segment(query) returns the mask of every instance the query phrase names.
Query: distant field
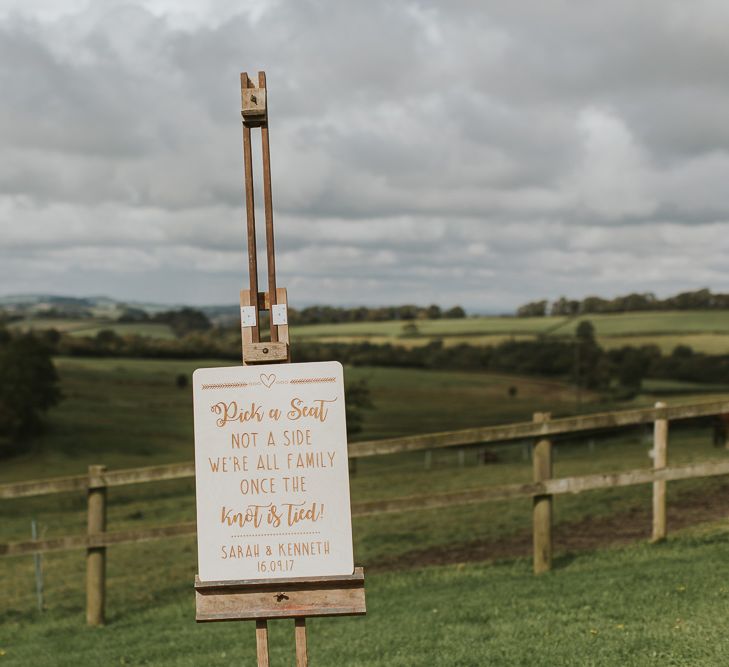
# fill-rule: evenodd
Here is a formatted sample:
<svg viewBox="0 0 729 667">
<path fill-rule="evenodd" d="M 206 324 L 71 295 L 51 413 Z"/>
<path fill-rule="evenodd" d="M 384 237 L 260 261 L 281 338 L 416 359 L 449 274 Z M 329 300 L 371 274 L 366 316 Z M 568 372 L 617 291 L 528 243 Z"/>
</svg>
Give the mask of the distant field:
<svg viewBox="0 0 729 667">
<path fill-rule="evenodd" d="M 533 318 L 525 318 L 486 316 L 455 319 L 419 320 L 412 321 L 418 328 L 420 334 L 427 336 L 502 334 L 526 334 L 533 335 L 544 332 L 568 322 L 568 318 L 557 317 Z M 408 322 L 398 321 L 387 321 L 385 322 L 356 322 L 350 323 L 291 326 L 297 336 L 304 338 L 315 338 L 323 336 L 380 336 L 395 337 L 401 335 Z"/>
<path fill-rule="evenodd" d="M 702 333 L 720 333 L 729 335 L 729 311 L 672 311 L 649 313 L 630 313 L 580 316 L 576 318 L 564 317 L 535 317 L 529 318 L 486 316 L 457 319 L 423 320 L 414 321 L 422 336 L 508 334 L 527 334 L 532 335 L 550 333 L 561 335 L 573 334 L 581 320 L 590 320 L 595 327 L 597 334 L 602 336 L 651 334 Z M 403 332 L 404 321 L 390 322 L 369 322 L 298 326 L 292 327 L 299 337 L 363 335 L 400 336 Z"/>
<path fill-rule="evenodd" d="M 598 336 L 599 343 L 606 349 L 612 349 L 627 346 L 657 345 L 664 354 L 670 354 L 678 345 L 686 345 L 699 352 L 718 355 L 729 354 L 729 333 L 725 334 L 696 334 L 634 335 Z"/>
<path fill-rule="evenodd" d="M 291 327 L 293 339 L 350 343 L 367 341 L 379 344 L 388 343 L 406 346 L 421 345 L 440 338 L 446 346 L 467 343 L 473 345 L 496 345 L 506 340 L 530 339 L 537 335 L 572 336 L 581 321 L 588 320 L 594 325 L 599 343 L 608 349 L 630 345 L 658 345 L 664 353 L 670 353 L 678 345 L 688 345 L 697 351 L 713 354 L 729 354 L 729 311 L 677 311 L 669 312 L 592 315 L 576 318 L 558 317 L 521 318 L 488 316 L 450 320 L 418 320 L 414 322 L 418 330 L 416 336 L 405 330 L 406 322 L 373 322 L 296 326 Z"/>
<path fill-rule="evenodd" d="M 506 340 L 530 339 L 538 335 L 571 336 L 581 320 L 588 319 L 594 324 L 600 344 L 609 349 L 630 345 L 637 346 L 655 344 L 665 353 L 670 353 L 678 345 L 688 345 L 697 351 L 713 354 L 729 354 L 729 311 L 668 311 L 585 316 L 577 318 L 563 317 L 522 318 L 502 316 L 469 317 L 460 319 L 416 320 L 417 333 L 406 332 L 404 328 L 408 323 L 401 321 L 369 322 L 311 325 L 292 325 L 291 330 L 292 340 L 350 343 L 367 341 L 374 344 L 393 344 L 409 347 L 424 345 L 435 339 L 441 339 L 446 347 L 464 343 L 472 345 L 497 345 Z M 111 329 L 120 335 L 131 334 L 168 339 L 175 337 L 168 325 L 155 323 L 120 323 L 110 320 L 97 319 L 75 320 L 53 319 L 28 319 L 9 325 L 17 329 L 42 329 L 53 328 L 78 336 L 95 336 L 101 329 Z"/>
<path fill-rule="evenodd" d="M 175 335 L 167 324 L 159 323 L 112 323 L 100 323 L 81 329 L 77 329 L 71 332 L 75 336 L 94 336 L 100 331 L 105 330 L 111 330 L 120 336 L 127 335 L 134 335 L 145 336 L 153 338 L 170 339 L 175 338 Z"/>
<path fill-rule="evenodd" d="M 162 323 L 151 323 L 143 322 L 139 323 L 127 322 L 120 323 L 113 320 L 107 320 L 91 318 L 87 319 L 65 319 L 43 318 L 36 319 L 32 318 L 11 323 L 9 328 L 19 330 L 33 330 L 37 331 L 50 329 L 54 329 L 77 336 L 94 337 L 100 330 L 111 330 L 120 335 L 137 335 L 155 338 L 171 339 L 175 337 L 169 326 Z"/>
<path fill-rule="evenodd" d="M 40 331 L 50 329 L 55 329 L 62 332 L 72 332 L 78 330 L 82 330 L 91 326 L 97 326 L 99 320 L 93 319 L 74 319 L 52 318 L 31 318 L 12 322 L 8 325 L 11 330 L 21 330 L 25 331 L 32 330 Z"/>
</svg>

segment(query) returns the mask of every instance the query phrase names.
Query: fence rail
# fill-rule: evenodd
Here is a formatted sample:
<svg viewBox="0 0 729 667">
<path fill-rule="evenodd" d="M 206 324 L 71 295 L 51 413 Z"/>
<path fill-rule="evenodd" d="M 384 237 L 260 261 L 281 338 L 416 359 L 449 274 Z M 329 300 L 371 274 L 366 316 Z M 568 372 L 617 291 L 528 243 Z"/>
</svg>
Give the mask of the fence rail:
<svg viewBox="0 0 729 667">
<path fill-rule="evenodd" d="M 349 445 L 349 458 L 354 459 L 375 456 L 443 448 L 500 442 L 613 429 L 651 423 L 658 419 L 673 421 L 729 413 L 729 400 L 664 407 L 655 407 L 586 415 L 535 422 L 528 422 L 468 429 L 353 443 Z M 0 485 L 0 500 L 86 490 L 94 484 L 108 487 L 194 477 L 194 463 L 180 463 L 166 465 L 135 468 L 103 473 L 97 480 L 85 475 L 54 478 L 46 480 L 34 480 Z"/>
<path fill-rule="evenodd" d="M 194 463 L 179 463 L 166 465 L 127 469 L 102 473 L 97 476 L 82 475 L 56 478 L 45 480 L 36 480 L 0 485 L 0 499 L 19 498 L 86 490 L 95 486 L 102 487 L 110 487 L 194 477 Z"/>
<path fill-rule="evenodd" d="M 612 429 L 651 423 L 661 419 L 673 421 L 729 413 L 729 401 L 717 401 L 664 407 L 657 407 L 593 414 L 535 422 L 530 422 L 493 426 L 356 443 L 350 445 L 350 458 L 356 458 L 440 448 L 509 441 Z"/>
<path fill-rule="evenodd" d="M 534 481 L 530 483 L 500 485 L 446 493 L 421 495 L 361 502 L 352 505 L 352 516 L 361 517 L 391 513 L 423 510 L 519 498 L 533 498 L 534 570 L 537 574 L 550 569 L 552 554 L 552 498 L 556 495 L 644 484 L 653 484 L 653 541 L 666 537 L 665 486 L 667 481 L 729 475 L 729 458 L 671 467 L 666 466 L 669 421 L 729 414 L 729 400 L 670 406 L 658 403 L 656 407 L 579 416 L 552 420 L 548 413 L 536 413 L 532 422 L 495 426 L 350 444 L 349 457 L 354 458 L 526 439 L 534 439 Z M 91 624 L 103 624 L 106 547 L 196 534 L 196 523 L 192 522 L 106 532 L 106 487 L 194 477 L 194 464 L 183 463 L 108 472 L 103 466 L 89 466 L 89 474 L 43 480 L 36 480 L 0 485 L 0 499 L 20 498 L 85 490 L 88 495 L 89 528 L 87 534 L 0 544 L 0 557 L 79 549 L 87 551 L 87 621 Z M 654 451 L 660 455 L 655 458 L 653 468 L 552 479 L 552 436 L 608 430 L 650 423 L 654 423 Z"/>
<path fill-rule="evenodd" d="M 578 494 L 587 491 L 652 483 L 659 481 L 672 481 L 724 475 L 729 475 L 729 458 L 689 465 L 653 470 L 640 469 L 608 474 L 598 474 L 551 479 L 540 482 L 518 484 L 498 485 L 455 492 L 411 496 L 355 503 L 352 506 L 352 517 L 364 517 L 382 514 L 425 510 L 544 495 Z M 0 557 L 110 546 L 125 543 L 133 543 L 196 534 L 196 522 L 183 523 L 86 535 L 67 536 L 42 540 L 30 540 L 0 544 Z"/>
</svg>

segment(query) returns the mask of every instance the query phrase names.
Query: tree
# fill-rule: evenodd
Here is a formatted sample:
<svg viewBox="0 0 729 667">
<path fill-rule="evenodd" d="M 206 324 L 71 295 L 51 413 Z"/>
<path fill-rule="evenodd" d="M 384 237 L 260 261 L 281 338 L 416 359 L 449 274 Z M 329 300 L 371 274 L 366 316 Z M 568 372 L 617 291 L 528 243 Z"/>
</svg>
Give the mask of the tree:
<svg viewBox="0 0 729 667">
<path fill-rule="evenodd" d="M 517 317 L 540 317 L 546 315 L 548 301 L 544 300 L 541 300 L 528 303 L 523 305 L 518 308 L 517 313 Z"/>
<path fill-rule="evenodd" d="M 5 455 L 19 451 L 27 442 L 28 438 L 39 431 L 43 424 L 43 415 L 51 407 L 57 404 L 61 398 L 58 375 L 52 361 L 48 347 L 32 335 L 28 334 L 8 341 L 0 346 L 0 453 Z"/>
<path fill-rule="evenodd" d="M 676 359 L 689 359 L 694 355 L 694 350 L 690 346 L 679 344 L 674 349 L 672 352 L 672 357 Z"/>
<path fill-rule="evenodd" d="M 461 319 L 466 317 L 465 311 L 462 307 L 457 305 L 447 310 L 443 315 L 444 318 L 451 319 Z"/>
<path fill-rule="evenodd" d="M 581 320 L 576 329 L 576 337 L 578 341 L 584 344 L 595 344 L 595 329 L 590 320 Z"/>
<path fill-rule="evenodd" d="M 398 319 L 405 320 L 413 320 L 417 318 L 418 314 L 418 307 L 410 304 L 406 304 L 398 307 L 397 309 Z"/>
<path fill-rule="evenodd" d="M 150 320 L 148 313 L 140 308 L 130 307 L 125 305 L 121 307 L 121 312 L 118 318 L 118 322 L 146 322 Z"/>
<path fill-rule="evenodd" d="M 574 378 L 577 386 L 592 389 L 599 388 L 608 382 L 607 364 L 605 363 L 603 351 L 596 342 L 594 326 L 589 320 L 581 320 L 576 329 Z"/>
<path fill-rule="evenodd" d="M 211 322 L 204 313 L 196 309 L 186 307 L 178 310 L 167 311 L 157 314 L 154 318 L 155 321 L 163 322 L 168 324 L 176 335 L 180 337 L 192 332 L 205 331 L 211 328 Z"/>
<path fill-rule="evenodd" d="M 580 306 L 580 302 L 576 300 L 570 300 L 563 296 L 552 304 L 551 309 L 551 315 L 556 316 L 570 316 L 575 315 L 579 312 Z"/>
<path fill-rule="evenodd" d="M 95 340 L 100 346 L 108 348 L 119 344 L 122 339 L 113 329 L 103 329 L 98 331 L 95 337 Z"/>
<path fill-rule="evenodd" d="M 625 354 L 618 368 L 618 380 L 621 386 L 635 395 L 641 388 L 643 379 L 650 365 L 650 359 L 644 355 L 638 350 L 631 348 L 629 352 Z"/>
</svg>

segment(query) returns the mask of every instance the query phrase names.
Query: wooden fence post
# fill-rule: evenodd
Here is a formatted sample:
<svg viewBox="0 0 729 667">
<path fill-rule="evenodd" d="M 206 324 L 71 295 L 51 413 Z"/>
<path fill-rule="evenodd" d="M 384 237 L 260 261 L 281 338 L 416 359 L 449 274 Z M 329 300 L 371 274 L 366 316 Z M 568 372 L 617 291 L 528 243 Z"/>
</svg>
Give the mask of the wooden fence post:
<svg viewBox="0 0 729 667">
<path fill-rule="evenodd" d="M 552 495 L 534 495 L 533 500 L 533 565 L 535 575 L 550 571 L 552 563 Z M 547 439 L 542 439 L 535 442 L 533 454 L 533 468 L 534 482 L 540 482 L 552 478 L 552 442 Z M 551 413 L 534 413 L 533 422 L 542 423 L 547 421 L 551 418 Z"/>
<path fill-rule="evenodd" d="M 91 626 L 97 626 L 105 624 L 105 589 L 106 547 L 102 546 L 87 547 L 86 598 L 86 614 L 87 624 Z M 106 487 L 102 476 L 106 470 L 106 466 L 100 465 L 90 465 L 88 469 L 89 481 L 87 498 L 88 502 L 87 531 L 88 536 L 97 535 L 106 531 Z"/>
<path fill-rule="evenodd" d="M 653 481 L 653 521 L 651 542 L 657 542 L 664 540 L 667 535 L 666 502 L 666 481 Z M 664 469 L 667 465 L 668 427 L 668 419 L 656 419 L 654 425 L 653 462 L 654 470 Z M 667 405 L 662 402 L 656 402 L 655 408 L 663 408 Z"/>
</svg>

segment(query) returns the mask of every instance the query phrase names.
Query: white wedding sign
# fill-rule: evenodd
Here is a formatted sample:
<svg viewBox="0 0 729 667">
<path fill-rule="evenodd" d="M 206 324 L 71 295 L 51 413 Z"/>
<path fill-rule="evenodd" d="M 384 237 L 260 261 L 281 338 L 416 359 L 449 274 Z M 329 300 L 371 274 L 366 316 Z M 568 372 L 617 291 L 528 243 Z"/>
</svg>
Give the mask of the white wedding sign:
<svg viewBox="0 0 729 667">
<path fill-rule="evenodd" d="M 198 554 L 199 579 L 205 581 L 349 575 L 354 571 L 353 559 L 343 373 L 338 361 L 257 366 L 244 366 L 198 369 L 193 375 Z"/>
</svg>

